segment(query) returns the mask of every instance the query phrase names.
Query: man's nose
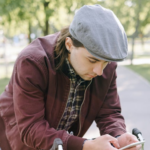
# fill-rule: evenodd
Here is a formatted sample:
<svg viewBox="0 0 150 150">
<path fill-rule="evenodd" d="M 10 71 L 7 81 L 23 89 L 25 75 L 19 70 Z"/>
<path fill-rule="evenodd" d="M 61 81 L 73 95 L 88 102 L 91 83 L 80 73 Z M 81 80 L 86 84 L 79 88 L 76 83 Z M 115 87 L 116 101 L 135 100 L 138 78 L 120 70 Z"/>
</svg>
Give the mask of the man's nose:
<svg viewBox="0 0 150 150">
<path fill-rule="evenodd" d="M 103 66 L 99 64 L 95 66 L 93 70 L 93 71 L 97 76 L 101 76 L 103 73 Z"/>
</svg>

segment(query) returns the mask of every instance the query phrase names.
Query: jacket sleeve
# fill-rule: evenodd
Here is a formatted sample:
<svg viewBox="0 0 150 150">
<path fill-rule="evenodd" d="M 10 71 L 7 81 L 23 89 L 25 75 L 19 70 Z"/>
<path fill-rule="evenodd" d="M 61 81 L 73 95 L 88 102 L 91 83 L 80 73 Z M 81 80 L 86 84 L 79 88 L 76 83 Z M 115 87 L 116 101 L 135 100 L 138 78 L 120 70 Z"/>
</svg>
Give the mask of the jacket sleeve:
<svg viewBox="0 0 150 150">
<path fill-rule="evenodd" d="M 118 135 L 120 135 L 126 132 L 126 128 L 123 116 L 121 114 L 121 107 L 119 97 L 117 92 L 117 88 L 116 81 L 117 75 L 115 70 L 114 68 L 114 72 L 112 77 L 110 81 L 110 84 L 106 93 L 107 93 L 104 99 L 102 107 L 101 107 L 99 112 L 95 120 L 100 131 L 101 135 L 108 134 L 109 134 L 115 137 Z"/>
<path fill-rule="evenodd" d="M 29 57 L 23 57 L 18 59 L 15 66 L 15 73 L 13 81 L 14 81 L 13 86 L 13 92 L 14 108 L 16 119 L 17 125 L 20 135 L 22 141 L 26 146 L 37 149 L 42 150 L 46 150 L 50 149 L 52 145 L 55 138 L 59 138 L 63 140 L 63 144 L 64 150 L 68 149 L 67 148 L 67 143 L 70 136 L 67 132 L 63 130 L 57 131 L 48 124 L 48 123 L 45 119 L 45 95 L 47 87 L 48 77 L 48 73 L 46 68 L 47 67 L 41 64 L 40 61 L 31 56 L 27 56 Z M 84 139 L 77 139 L 81 142 L 80 146 L 81 145 Z"/>
</svg>

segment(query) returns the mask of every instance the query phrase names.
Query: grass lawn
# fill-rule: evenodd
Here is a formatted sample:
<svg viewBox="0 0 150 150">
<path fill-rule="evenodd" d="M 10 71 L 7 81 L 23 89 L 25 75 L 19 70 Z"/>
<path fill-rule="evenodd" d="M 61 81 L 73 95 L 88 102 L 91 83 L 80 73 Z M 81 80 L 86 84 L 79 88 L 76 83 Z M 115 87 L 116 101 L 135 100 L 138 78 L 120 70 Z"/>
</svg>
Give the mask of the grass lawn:
<svg viewBox="0 0 150 150">
<path fill-rule="evenodd" d="M 140 65 L 129 65 L 125 67 L 127 67 L 139 74 L 150 82 L 150 64 L 142 64 Z"/>
<path fill-rule="evenodd" d="M 0 79 L 0 94 L 4 91 L 5 87 L 8 83 L 9 82 L 9 78 L 4 78 Z"/>
</svg>

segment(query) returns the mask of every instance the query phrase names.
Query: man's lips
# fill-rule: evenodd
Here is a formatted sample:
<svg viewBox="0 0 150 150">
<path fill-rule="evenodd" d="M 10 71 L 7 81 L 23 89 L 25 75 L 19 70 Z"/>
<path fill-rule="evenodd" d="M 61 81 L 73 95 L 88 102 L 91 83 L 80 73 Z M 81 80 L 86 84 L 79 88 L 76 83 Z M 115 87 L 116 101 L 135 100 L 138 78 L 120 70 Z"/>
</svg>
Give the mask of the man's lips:
<svg viewBox="0 0 150 150">
<path fill-rule="evenodd" d="M 92 78 L 96 77 L 96 75 L 92 75 L 88 74 L 88 76 L 90 76 Z"/>
</svg>

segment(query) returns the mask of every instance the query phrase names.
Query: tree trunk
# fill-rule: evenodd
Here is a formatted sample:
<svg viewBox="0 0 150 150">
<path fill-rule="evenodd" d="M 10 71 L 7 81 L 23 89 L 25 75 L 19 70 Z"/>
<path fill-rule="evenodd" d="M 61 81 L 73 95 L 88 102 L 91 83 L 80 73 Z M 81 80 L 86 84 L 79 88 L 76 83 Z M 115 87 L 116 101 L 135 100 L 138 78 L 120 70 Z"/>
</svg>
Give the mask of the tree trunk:
<svg viewBox="0 0 150 150">
<path fill-rule="evenodd" d="M 141 47 L 144 52 L 144 43 L 143 34 L 140 34 L 141 46 Z"/>
<path fill-rule="evenodd" d="M 48 6 L 50 2 L 46 2 L 46 1 L 42 4 L 44 5 L 45 15 L 45 24 L 44 35 L 48 35 L 49 33 L 49 16 L 47 12 Z"/>
<path fill-rule="evenodd" d="M 139 19 L 141 8 L 141 0 L 138 0 L 138 6 L 136 14 L 137 14 L 136 19 L 135 31 L 133 35 L 132 36 L 132 48 L 131 61 L 131 65 L 133 65 L 134 53 L 134 49 L 135 39 L 138 35 L 139 33 L 140 19 Z"/>
<path fill-rule="evenodd" d="M 49 22 L 47 18 L 45 21 L 45 26 L 44 35 L 48 35 L 49 33 Z"/>
<path fill-rule="evenodd" d="M 134 47 L 135 41 L 135 37 L 133 35 L 132 40 L 132 47 L 131 60 L 131 65 L 133 65 L 134 53 Z"/>
<path fill-rule="evenodd" d="M 32 31 L 31 30 L 31 23 L 29 19 L 28 26 L 28 31 L 29 43 L 33 42 L 32 41 L 31 36 Z"/>
</svg>

